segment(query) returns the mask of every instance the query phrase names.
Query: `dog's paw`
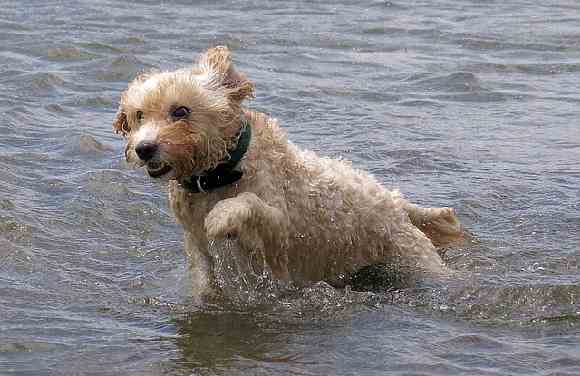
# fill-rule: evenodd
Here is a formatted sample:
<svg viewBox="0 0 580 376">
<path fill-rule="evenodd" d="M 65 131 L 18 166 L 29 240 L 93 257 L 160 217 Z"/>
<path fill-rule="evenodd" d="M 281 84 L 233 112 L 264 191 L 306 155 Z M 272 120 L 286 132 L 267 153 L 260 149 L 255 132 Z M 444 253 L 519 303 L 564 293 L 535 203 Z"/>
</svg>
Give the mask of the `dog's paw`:
<svg viewBox="0 0 580 376">
<path fill-rule="evenodd" d="M 234 198 L 220 201 L 214 207 L 208 214 L 204 223 L 205 228 L 208 239 L 215 239 L 238 236 L 247 221 L 251 216 L 251 208 L 245 201 Z"/>
</svg>

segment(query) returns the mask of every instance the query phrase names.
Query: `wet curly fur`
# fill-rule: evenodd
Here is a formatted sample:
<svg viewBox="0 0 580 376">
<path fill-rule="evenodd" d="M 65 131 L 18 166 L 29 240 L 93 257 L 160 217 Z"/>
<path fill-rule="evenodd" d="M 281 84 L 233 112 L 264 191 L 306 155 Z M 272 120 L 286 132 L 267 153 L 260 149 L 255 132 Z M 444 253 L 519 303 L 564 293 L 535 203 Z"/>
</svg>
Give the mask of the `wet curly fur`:
<svg viewBox="0 0 580 376">
<path fill-rule="evenodd" d="M 113 129 L 128 139 L 124 154 L 129 162 L 145 167 L 151 176 L 168 180 L 171 208 L 185 232 L 185 248 L 195 277 L 194 286 L 196 293 L 203 294 L 211 291 L 213 279 L 213 260 L 207 247 L 211 241 L 226 238 L 235 239 L 240 253 L 261 254 L 266 268 L 276 279 L 299 281 L 325 280 L 337 284 L 344 283 L 345 277 L 368 265 L 386 262 L 404 264 L 420 274 L 446 274 L 447 270 L 436 249 L 462 237 L 462 228 L 452 208 L 423 208 L 409 202 L 397 191 L 389 191 L 368 173 L 354 168 L 347 162 L 321 157 L 312 152 L 300 149 L 288 140 L 275 119 L 240 106 L 243 100 L 253 95 L 254 85 L 234 68 L 229 50 L 224 46 L 207 50 L 192 67 L 169 72 L 152 72 L 141 75 L 131 82 L 122 96 Z M 252 138 L 247 152 L 238 167 L 243 173 L 242 180 L 209 192 L 191 193 L 180 184 L 189 176 L 202 174 L 228 158 L 228 151 L 236 145 L 243 115 L 252 127 Z M 152 151 L 143 159 L 137 147 L 146 143 Z"/>
</svg>

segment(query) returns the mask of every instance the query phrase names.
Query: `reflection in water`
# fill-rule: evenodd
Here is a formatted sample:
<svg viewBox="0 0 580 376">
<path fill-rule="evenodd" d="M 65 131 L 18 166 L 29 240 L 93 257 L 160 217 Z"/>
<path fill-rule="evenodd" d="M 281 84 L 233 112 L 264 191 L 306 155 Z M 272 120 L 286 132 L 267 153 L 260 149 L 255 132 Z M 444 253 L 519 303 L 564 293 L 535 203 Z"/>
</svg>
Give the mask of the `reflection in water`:
<svg viewBox="0 0 580 376">
<path fill-rule="evenodd" d="M 286 358 L 291 358 L 284 346 L 289 335 L 272 323 L 255 316 L 251 313 L 219 312 L 212 313 L 200 312 L 187 315 L 174 319 L 179 337 L 176 341 L 181 353 L 180 358 L 175 360 L 176 365 L 189 369 L 223 371 L 231 367 L 233 362 L 237 363 L 235 368 L 246 367 L 251 368 L 252 361 L 259 362 L 281 362 Z M 280 358 L 276 354 L 286 354 Z"/>
</svg>

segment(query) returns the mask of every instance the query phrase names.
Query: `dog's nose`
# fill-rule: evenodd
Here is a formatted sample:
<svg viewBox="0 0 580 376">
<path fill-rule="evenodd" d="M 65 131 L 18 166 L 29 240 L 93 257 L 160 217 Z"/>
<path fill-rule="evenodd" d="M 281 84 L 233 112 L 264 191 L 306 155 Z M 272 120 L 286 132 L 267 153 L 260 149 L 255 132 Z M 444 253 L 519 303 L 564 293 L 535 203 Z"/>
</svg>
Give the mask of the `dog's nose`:
<svg viewBox="0 0 580 376">
<path fill-rule="evenodd" d="M 135 148 L 135 151 L 139 158 L 144 161 L 148 161 L 154 157 L 158 149 L 158 145 L 157 143 L 149 142 L 139 142 Z"/>
</svg>

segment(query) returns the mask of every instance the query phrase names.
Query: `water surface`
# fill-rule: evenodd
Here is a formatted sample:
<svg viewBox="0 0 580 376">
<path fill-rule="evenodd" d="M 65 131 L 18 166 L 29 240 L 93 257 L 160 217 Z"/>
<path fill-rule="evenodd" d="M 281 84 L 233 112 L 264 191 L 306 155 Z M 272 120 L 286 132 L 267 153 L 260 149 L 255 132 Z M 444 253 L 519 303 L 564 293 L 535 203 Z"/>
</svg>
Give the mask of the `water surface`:
<svg viewBox="0 0 580 376">
<path fill-rule="evenodd" d="M 580 375 L 580 274 L 579 270 L 580 184 L 580 132 L 578 128 L 580 96 L 580 6 L 574 1 L 529 2 L 523 1 L 261 1 L 163 1 L 127 2 L 111 1 L 0 1 L 0 266 L 0 375 L 415 375 Z M 445 259 L 462 277 L 439 285 L 370 293 L 336 290 L 320 283 L 301 289 L 266 287 L 264 293 L 237 291 L 249 304 L 226 303 L 196 308 L 189 299 L 182 233 L 169 211 L 164 186 L 129 168 L 122 160 L 123 141 L 110 131 L 120 92 L 139 71 L 152 68 L 171 69 L 188 65 L 205 47 L 225 43 L 234 51 L 236 65 L 256 83 L 257 96 L 250 106 L 276 116 L 296 143 L 329 156 L 347 158 L 422 205 L 455 207 L 474 240 L 449 250 Z"/>
</svg>

